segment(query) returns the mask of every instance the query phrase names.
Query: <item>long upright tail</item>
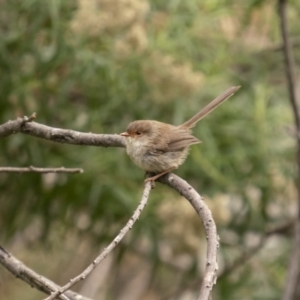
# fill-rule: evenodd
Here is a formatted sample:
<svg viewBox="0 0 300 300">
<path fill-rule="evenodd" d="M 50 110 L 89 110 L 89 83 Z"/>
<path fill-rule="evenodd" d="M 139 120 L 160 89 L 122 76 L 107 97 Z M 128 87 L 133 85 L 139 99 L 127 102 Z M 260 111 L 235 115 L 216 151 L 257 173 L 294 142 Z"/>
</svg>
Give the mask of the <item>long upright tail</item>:
<svg viewBox="0 0 300 300">
<path fill-rule="evenodd" d="M 181 125 L 180 126 L 180 127 L 191 128 L 195 126 L 198 121 L 199 121 L 211 112 L 222 103 L 235 93 L 240 87 L 241 86 L 233 86 L 228 89 L 216 98 L 206 106 L 190 119 Z"/>
</svg>

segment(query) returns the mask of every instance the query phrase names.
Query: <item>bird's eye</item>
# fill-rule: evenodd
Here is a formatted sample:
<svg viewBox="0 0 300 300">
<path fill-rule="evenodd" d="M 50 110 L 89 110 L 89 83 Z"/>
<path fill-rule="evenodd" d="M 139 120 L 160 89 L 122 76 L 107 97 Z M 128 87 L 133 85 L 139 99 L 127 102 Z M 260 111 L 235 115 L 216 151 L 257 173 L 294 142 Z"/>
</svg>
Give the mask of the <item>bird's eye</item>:
<svg viewBox="0 0 300 300">
<path fill-rule="evenodd" d="M 139 131 L 136 132 L 137 135 L 141 135 L 141 132 Z"/>
</svg>

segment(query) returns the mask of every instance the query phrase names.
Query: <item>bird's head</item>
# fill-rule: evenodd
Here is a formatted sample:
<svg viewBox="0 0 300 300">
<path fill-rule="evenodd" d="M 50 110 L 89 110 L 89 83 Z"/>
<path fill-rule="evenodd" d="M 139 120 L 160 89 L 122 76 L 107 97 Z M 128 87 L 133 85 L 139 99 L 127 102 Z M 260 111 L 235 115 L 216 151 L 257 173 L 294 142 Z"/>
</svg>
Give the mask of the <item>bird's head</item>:
<svg viewBox="0 0 300 300">
<path fill-rule="evenodd" d="M 123 136 L 128 139 L 141 140 L 146 139 L 150 137 L 152 133 L 152 129 L 153 125 L 151 125 L 151 121 L 145 120 L 137 120 L 139 121 L 135 121 L 129 124 L 125 132 L 124 132 L 119 135 Z"/>
</svg>

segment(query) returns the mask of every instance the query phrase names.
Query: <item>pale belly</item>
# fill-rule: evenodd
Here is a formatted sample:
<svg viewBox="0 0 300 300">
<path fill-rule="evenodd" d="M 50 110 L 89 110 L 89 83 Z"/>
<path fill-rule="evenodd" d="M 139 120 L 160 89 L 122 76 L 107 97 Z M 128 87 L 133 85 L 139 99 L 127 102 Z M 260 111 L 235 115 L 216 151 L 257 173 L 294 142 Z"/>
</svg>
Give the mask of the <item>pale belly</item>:
<svg viewBox="0 0 300 300">
<path fill-rule="evenodd" d="M 175 169 L 184 162 L 188 154 L 188 148 L 183 149 L 180 151 L 168 152 L 156 154 L 153 154 L 142 146 L 136 141 L 132 143 L 128 141 L 126 149 L 128 155 L 130 156 L 134 163 L 142 169 L 148 172 L 153 172 L 157 173 L 162 172 L 169 169 Z"/>
</svg>

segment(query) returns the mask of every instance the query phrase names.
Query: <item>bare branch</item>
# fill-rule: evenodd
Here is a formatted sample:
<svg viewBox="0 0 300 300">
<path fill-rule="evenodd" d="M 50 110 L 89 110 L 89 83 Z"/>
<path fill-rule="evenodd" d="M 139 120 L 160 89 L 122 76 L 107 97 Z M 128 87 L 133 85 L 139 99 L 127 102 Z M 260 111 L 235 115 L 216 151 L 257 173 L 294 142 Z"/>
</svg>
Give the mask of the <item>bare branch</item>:
<svg viewBox="0 0 300 300">
<path fill-rule="evenodd" d="M 275 43 L 277 44 L 269 45 L 260 51 L 259 50 L 258 54 L 263 53 L 268 53 L 272 51 L 276 52 L 283 51 L 284 49 L 284 44 L 282 43 Z M 291 46 L 294 48 L 299 47 L 300 45 L 300 38 L 299 36 L 296 36 L 289 38 Z"/>
<path fill-rule="evenodd" d="M 286 12 L 286 6 L 287 0 L 278 0 L 278 9 L 280 21 L 281 31 L 283 42 L 283 52 L 285 60 L 285 65 L 287 81 L 289 94 L 289 98 L 293 111 L 295 123 L 298 131 L 299 131 L 300 127 L 299 105 L 296 98 L 296 91 L 295 86 L 296 88 L 295 72 L 294 68 L 295 64 L 291 44 L 288 35 L 287 21 Z"/>
<path fill-rule="evenodd" d="M 214 284 L 216 284 L 218 267 L 217 258 L 217 250 L 219 246 L 219 238 L 217 234 L 216 226 L 212 216 L 211 212 L 203 200 L 203 198 L 185 181 L 176 175 L 171 173 L 164 176 L 158 179 L 158 181 L 164 184 L 168 185 L 173 188 L 187 199 L 191 204 L 199 215 L 204 226 L 205 231 L 207 240 L 207 248 L 206 265 L 201 286 L 198 300 L 205 300 L 210 299 L 212 289 Z"/>
<path fill-rule="evenodd" d="M 290 220 L 290 221 L 268 230 L 263 233 L 258 243 L 254 246 L 248 249 L 244 249 L 238 258 L 235 259 L 235 261 L 225 267 L 221 274 L 219 274 L 219 278 L 226 276 L 227 276 L 241 266 L 244 266 L 248 260 L 249 260 L 259 251 L 263 248 L 265 244 L 269 237 L 276 235 L 284 235 L 289 233 L 294 225 L 295 221 L 296 220 Z"/>
<path fill-rule="evenodd" d="M 282 300 L 287 300 L 300 299 L 297 295 L 298 289 L 299 273 L 300 253 L 300 223 L 299 218 L 295 223 L 294 234 L 293 245 L 291 253 L 290 258 L 287 277 L 286 280 L 284 292 L 282 298 Z"/>
<path fill-rule="evenodd" d="M 56 288 L 53 293 L 48 297 L 44 300 L 51 300 L 55 299 L 59 295 L 60 295 L 69 289 L 74 285 L 80 281 L 84 280 L 95 268 L 100 262 L 104 260 L 109 253 L 114 249 L 116 245 L 118 245 L 127 232 L 131 229 L 134 223 L 136 222 L 147 203 L 151 189 L 151 182 L 146 182 L 144 188 L 141 200 L 137 208 L 134 212 L 132 216 L 124 227 L 116 237 L 92 263 L 80 274 L 74 278 L 70 280 L 68 284 L 67 284 L 58 290 Z"/>
<path fill-rule="evenodd" d="M 256 245 L 242 251 L 240 255 L 230 264 L 225 267 L 222 272 L 218 273 L 218 280 L 219 280 L 226 276 L 226 277 L 232 273 L 238 268 L 246 265 L 249 260 L 258 252 L 263 248 L 268 238 L 274 235 L 285 235 L 283 236 L 289 235 L 292 228 L 294 224 L 294 220 L 290 220 L 290 221 L 268 230 L 261 236 L 259 241 Z M 170 293 L 162 298 L 160 299 L 170 299 L 179 298 L 179 294 L 183 294 L 185 290 L 192 289 L 199 285 L 199 280 L 194 280 L 189 282 L 190 283 L 183 288 L 181 287 L 177 287 L 178 289 Z"/>
<path fill-rule="evenodd" d="M 39 290 L 44 293 L 49 294 L 54 290 L 61 288 L 50 280 L 38 274 L 26 266 L 20 261 L 17 259 L 10 253 L 0 246 L 0 263 L 9 271 L 18 278 L 22 279 L 24 281 L 31 286 Z M 88 298 L 78 294 L 71 291 L 69 291 L 64 294 L 66 295 L 61 295 L 56 298 L 66 300 L 92 300 Z"/>
<path fill-rule="evenodd" d="M 0 167 L 0 173 L 26 173 L 30 172 L 43 173 L 72 173 L 70 174 L 78 173 L 82 173 L 85 171 L 81 168 L 67 168 L 63 167 L 57 168 L 40 168 L 32 166 L 28 166 L 30 167 Z"/>
<path fill-rule="evenodd" d="M 287 18 L 286 14 L 287 6 L 287 0 L 278 0 L 278 10 L 280 21 L 282 40 L 283 38 L 283 52 L 285 60 L 285 65 L 288 88 L 289 94 L 289 98 L 294 116 L 294 121 L 298 135 L 296 135 L 297 139 L 297 164 L 298 172 L 297 176 L 298 202 L 298 215 L 295 223 L 293 245 L 292 251 L 290 258 L 287 277 L 284 292 L 282 296 L 282 300 L 288 300 L 299 299 L 300 295 L 300 292 L 298 288 L 300 281 L 300 138 L 299 134 L 300 130 L 300 125 L 299 104 L 296 97 L 296 90 L 295 69 L 295 64 L 291 45 L 288 34 Z"/>
<path fill-rule="evenodd" d="M 117 134 L 101 134 L 85 133 L 71 130 L 56 128 L 40 124 L 35 122 L 31 122 L 29 118 L 18 118 L 15 120 L 7 122 L 0 126 L 0 138 L 6 137 L 13 134 L 20 132 L 26 134 L 36 137 L 48 140 L 55 142 L 71 144 L 82 145 L 96 146 L 109 147 L 125 147 L 124 138 Z"/>
<path fill-rule="evenodd" d="M 10 121 L 0 126 L 0 137 L 6 137 L 12 134 L 19 132 L 40 138 L 56 142 L 80 145 L 85 145 L 109 147 L 124 147 L 125 145 L 123 137 L 119 135 L 112 135 L 85 133 L 69 130 L 50 127 L 32 121 L 32 118 L 18 118 L 18 120 Z M 159 181 L 168 185 L 176 190 L 181 194 L 188 199 L 200 217 L 204 225 L 208 243 L 207 250 L 207 259 L 205 271 L 202 284 L 200 290 L 200 294 L 199 299 L 204 300 L 209 299 L 213 285 L 216 283 L 218 266 L 217 261 L 217 249 L 219 245 L 215 222 L 210 211 L 198 193 L 185 181 L 173 174 L 168 174 Z M 59 290 L 53 289 L 54 292 L 47 300 L 53 299 L 58 295 L 66 291 L 76 283 L 84 279 L 107 255 L 119 242 L 131 227 L 138 217 L 145 205 L 151 188 L 151 183 L 145 185 L 144 193 L 141 201 L 133 216 L 115 239 L 93 262 L 90 266 L 79 275 L 73 279 L 66 285 Z"/>
</svg>

